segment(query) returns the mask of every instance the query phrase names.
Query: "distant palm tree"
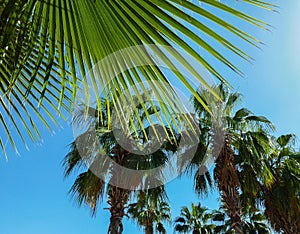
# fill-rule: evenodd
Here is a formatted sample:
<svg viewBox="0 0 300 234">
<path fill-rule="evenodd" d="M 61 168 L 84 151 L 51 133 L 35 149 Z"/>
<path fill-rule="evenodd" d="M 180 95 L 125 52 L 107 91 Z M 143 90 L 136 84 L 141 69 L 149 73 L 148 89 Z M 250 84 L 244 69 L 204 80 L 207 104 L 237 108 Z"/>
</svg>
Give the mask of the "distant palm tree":
<svg viewBox="0 0 300 234">
<path fill-rule="evenodd" d="M 235 233 L 233 229 L 231 227 L 231 223 L 230 219 L 226 216 L 226 214 L 223 209 L 224 207 L 221 206 L 219 210 L 214 210 L 210 213 L 212 213 L 212 220 L 215 225 L 213 233 L 216 234 L 224 233 L 225 234 L 233 234 Z"/>
<path fill-rule="evenodd" d="M 137 221 L 138 225 L 144 227 L 145 234 L 149 234 L 158 233 L 165 234 L 167 233 L 165 228 L 163 222 L 171 222 L 171 212 L 169 204 L 168 205 L 164 187 L 158 187 L 156 188 L 145 191 L 141 191 L 138 193 L 137 202 L 130 204 L 128 210 L 128 214 L 133 220 Z"/>
<path fill-rule="evenodd" d="M 32 114 L 36 115 L 46 127 L 50 130 L 49 120 L 57 123 L 55 113 L 63 114 L 62 108 L 69 111 L 76 94 L 77 86 L 80 82 L 86 82 L 85 76 L 87 71 L 104 58 L 113 53 L 129 47 L 153 44 L 181 48 L 219 79 L 225 81 L 217 68 L 208 63 L 208 59 L 202 57 L 202 49 L 226 66 L 240 74 L 239 69 L 223 54 L 228 50 L 242 59 L 248 60 L 252 59 L 246 52 L 224 37 L 223 32 L 217 30 L 211 26 L 216 24 L 245 42 L 255 46 L 259 45 L 260 41 L 248 33 L 225 20 L 222 16 L 217 16 L 215 9 L 234 16 L 237 20 L 246 22 L 263 29 L 267 28 L 268 24 L 241 12 L 219 1 L 204 0 L 200 2 L 208 7 L 202 7 L 197 1 L 179 0 L 124 1 L 78 0 L 74 1 L 62 0 L 58 1 L 52 0 L 2 0 L 0 7 L 0 94 L 1 98 L 0 103 L 0 123 L 10 142 L 16 148 L 14 137 L 9 128 L 8 119 L 19 137 L 25 142 L 23 129 L 31 139 L 40 138 L 38 125 Z M 110 99 L 114 98 L 116 86 L 125 89 L 142 80 L 156 80 L 170 82 L 159 66 L 138 66 L 123 73 L 110 76 L 97 77 L 97 81 L 104 82 L 116 76 L 108 86 L 106 92 Z M 184 67 L 197 77 L 202 84 L 207 85 L 195 69 L 179 54 L 174 51 L 160 49 L 152 51 L 155 57 L 142 50 L 135 56 L 143 61 L 153 62 L 156 55 L 161 61 L 171 67 L 175 66 L 170 55 L 174 56 Z M 170 104 L 174 101 L 171 90 L 155 84 L 152 88 L 161 99 Z M 193 95 L 197 96 L 196 92 L 180 71 L 173 74 Z M 274 5 L 258 0 L 244 0 L 244 2 L 269 10 L 273 9 Z M 115 63 L 106 69 L 118 70 L 120 63 Z M 219 44 L 224 47 L 224 53 L 220 53 L 215 44 Z M 5 153 L 5 143 L 1 135 L 0 146 Z M 193 48 L 192 44 L 200 45 L 201 52 Z M 206 40 L 198 33 L 205 33 L 210 39 Z M 130 69 L 129 61 L 125 61 L 125 69 Z M 202 18 L 206 18 L 211 23 L 202 22 Z M 140 95 L 139 90 L 134 90 L 136 96 Z M 126 60 L 125 54 L 120 60 Z M 215 42 L 212 46 L 210 41 Z"/>
<path fill-rule="evenodd" d="M 275 181 L 271 187 L 264 187 L 264 194 L 263 199 L 265 207 L 265 213 L 269 220 L 272 226 L 277 232 L 281 232 L 289 234 L 300 232 L 300 157 L 300 153 L 295 150 L 294 139 L 295 141 L 295 136 L 291 134 L 283 135 L 277 138 L 274 144 L 276 148 L 270 157 L 270 165 L 275 176 Z"/>
<path fill-rule="evenodd" d="M 220 96 L 223 103 L 219 106 L 214 107 L 220 116 L 222 125 L 214 125 L 212 116 L 200 104 L 196 99 L 194 103 L 198 113 L 200 128 L 203 133 L 200 140 L 197 153 L 194 158 L 191 167 L 200 166 L 195 175 L 195 188 L 198 194 L 207 194 L 209 187 L 213 187 L 212 177 L 207 170 L 204 174 L 201 170 L 204 157 L 206 153 L 215 159 L 214 179 L 219 190 L 224 208 L 231 221 L 231 228 L 238 233 L 242 233 L 242 229 L 243 223 L 242 219 L 243 205 L 248 205 L 258 192 L 259 187 L 255 186 L 261 181 L 265 184 L 269 185 L 273 179 L 272 174 L 266 164 L 267 154 L 270 149 L 270 142 L 266 130 L 274 128 L 270 121 L 261 116 L 256 116 L 251 112 L 244 108 L 234 112 L 235 108 L 240 98 L 240 93 L 230 93 L 226 87 L 219 85 L 215 89 Z M 206 91 L 200 91 L 200 95 L 207 103 L 212 96 Z M 213 149 L 211 153 L 206 150 L 212 142 L 216 145 Z M 240 189 L 246 196 L 240 197 Z M 225 143 L 223 141 L 222 132 L 224 132 Z M 217 105 L 216 102 L 211 105 Z"/>
<path fill-rule="evenodd" d="M 272 234 L 271 229 L 267 222 L 266 216 L 260 212 L 253 212 L 249 214 L 249 218 L 245 223 L 244 230 L 243 228 L 244 233 L 255 234 Z"/>
<path fill-rule="evenodd" d="M 203 207 L 202 207 L 200 203 L 197 205 L 193 203 L 192 203 L 191 207 L 191 211 L 188 207 L 182 207 L 180 216 L 175 219 L 174 227 L 174 231 L 176 231 L 179 233 L 205 234 L 212 233 L 215 227 L 215 225 L 211 223 L 212 215 L 208 209 L 209 208 Z"/>
<path fill-rule="evenodd" d="M 251 209 L 247 209 L 247 213 L 243 213 L 243 217 L 244 223 L 242 232 L 245 234 L 270 234 L 272 233 L 265 216 L 259 211 L 251 211 Z M 229 217 L 223 211 L 224 207 L 222 207 L 218 210 L 216 210 L 212 212 L 214 224 L 216 225 L 214 229 L 214 234 L 231 234 L 236 233 L 232 230 L 231 226 L 231 222 L 230 219 L 226 218 Z"/>
<path fill-rule="evenodd" d="M 121 166 L 139 170 L 145 170 L 154 168 L 161 165 L 167 161 L 169 156 L 177 147 L 168 140 L 164 140 L 165 142 L 162 147 L 153 153 L 145 155 L 137 155 L 125 149 L 120 145 L 115 136 L 113 130 L 107 130 L 107 110 L 103 110 L 105 120 L 101 121 L 97 115 L 96 110 L 89 112 L 93 114 L 91 123 L 87 131 L 78 136 L 71 146 L 70 152 L 65 156 L 63 164 L 65 168 L 65 176 L 69 176 L 71 172 L 78 168 L 84 171 L 79 174 L 69 192 L 74 195 L 81 206 L 84 203 L 88 204 L 92 210 L 94 216 L 98 205 L 103 197 L 107 195 L 107 202 L 109 205 L 109 210 L 111 215 L 108 233 L 113 234 L 120 234 L 124 231 L 122 222 L 123 218 L 126 214 L 125 210 L 129 201 L 129 197 L 132 192 L 131 189 L 136 189 L 141 186 L 140 181 L 134 181 L 134 178 L 126 178 L 118 172 L 113 173 L 114 164 L 104 157 L 106 156 L 114 162 Z M 134 187 L 126 188 L 121 188 L 109 183 L 112 181 L 122 179 L 131 181 Z M 146 142 L 142 129 L 129 132 L 134 137 L 136 133 L 146 144 L 151 144 L 151 141 Z M 97 132 L 97 139 L 99 143 L 99 149 L 95 148 L 90 142 L 91 136 Z M 146 134 L 149 134 L 151 125 L 146 128 Z M 101 172 L 101 178 L 93 173 Z M 140 119 L 145 117 L 140 110 Z M 80 114 L 74 121 L 80 121 Z M 110 178 L 106 183 L 103 178 Z M 109 105 L 112 109 L 113 104 Z"/>
</svg>

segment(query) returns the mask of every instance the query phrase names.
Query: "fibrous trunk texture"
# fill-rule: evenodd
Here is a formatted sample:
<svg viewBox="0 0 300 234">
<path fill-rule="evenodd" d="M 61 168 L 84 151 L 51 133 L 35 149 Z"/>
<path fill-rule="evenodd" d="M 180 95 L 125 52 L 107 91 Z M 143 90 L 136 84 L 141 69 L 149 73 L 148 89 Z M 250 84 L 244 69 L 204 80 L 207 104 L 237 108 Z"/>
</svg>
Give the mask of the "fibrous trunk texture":
<svg viewBox="0 0 300 234">
<path fill-rule="evenodd" d="M 225 138 L 225 142 L 216 160 L 215 175 L 218 184 L 218 188 L 220 192 L 222 201 L 224 204 L 226 212 L 230 219 L 231 223 L 231 229 L 235 230 L 236 233 L 243 233 L 242 228 L 243 224 L 242 219 L 242 210 L 239 195 L 238 189 L 240 184 L 239 183 L 237 171 L 234 164 L 234 153 L 232 149 L 231 149 L 229 136 L 227 135 Z"/>
<path fill-rule="evenodd" d="M 125 208 L 128 201 L 129 195 L 129 191 L 124 189 L 115 187 L 111 187 L 109 190 L 108 195 L 108 203 L 110 206 L 110 211 L 111 215 L 110 219 L 110 223 L 108 231 L 109 234 L 122 234 L 123 230 L 123 225 L 122 220 L 125 215 Z"/>
</svg>

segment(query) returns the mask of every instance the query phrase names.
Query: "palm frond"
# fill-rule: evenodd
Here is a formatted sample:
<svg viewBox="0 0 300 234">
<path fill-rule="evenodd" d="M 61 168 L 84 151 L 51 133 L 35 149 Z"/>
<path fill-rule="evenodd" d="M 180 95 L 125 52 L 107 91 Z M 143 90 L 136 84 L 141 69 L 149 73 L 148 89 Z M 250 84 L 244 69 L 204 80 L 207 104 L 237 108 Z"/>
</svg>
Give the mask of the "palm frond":
<svg viewBox="0 0 300 234">
<path fill-rule="evenodd" d="M 93 86 L 98 83 L 104 86 L 103 97 L 108 97 L 116 103 L 118 102 L 116 93 L 144 80 L 166 82 L 166 84 L 174 84 L 178 81 L 194 96 L 204 105 L 196 92 L 197 87 L 193 87 L 183 73 L 177 69 L 175 61 L 179 62 L 188 71 L 203 85 L 210 90 L 209 86 L 205 80 L 181 53 L 173 48 L 180 48 L 220 80 L 227 83 L 220 70 L 216 68 L 194 48 L 192 44 L 199 46 L 213 58 L 241 75 L 234 62 L 230 61 L 224 53 L 228 50 L 245 60 L 251 60 L 250 56 L 223 35 L 201 20 L 203 18 L 220 27 L 239 38 L 246 43 L 258 46 L 261 42 L 251 35 L 201 6 L 196 1 L 180 0 L 111 1 L 65 0 L 60 1 L 50 0 L 28 0 L 24 1 L 4 0 L 1 9 L 0 40 L 0 95 L 4 97 L 14 111 L 12 114 L 6 103 L 1 100 L 1 124 L 14 148 L 15 141 L 6 122 L 3 112 L 10 119 L 20 138 L 25 142 L 22 131 L 18 132 L 18 127 L 22 124 L 30 138 L 34 139 L 39 137 L 38 128 L 32 118 L 33 114 L 37 115 L 43 124 L 49 129 L 48 123 L 39 111 L 43 110 L 52 121 L 56 122 L 54 113 L 61 113 L 61 107 L 70 110 L 71 100 L 76 97 L 77 86 L 80 82 L 87 88 L 87 71 L 91 70 L 99 61 L 116 52 L 129 47 L 144 45 L 162 45 L 172 49 L 165 51 L 159 48 L 140 53 L 133 60 L 124 53 L 108 68 L 102 70 L 102 77 L 97 69 L 92 71 L 90 75 Z M 161 107 L 165 120 L 161 118 L 161 123 L 174 121 L 173 114 L 178 112 L 179 102 L 174 106 L 174 93 L 165 85 L 151 85 L 155 95 L 167 105 Z M 238 20 L 254 25 L 264 30 L 268 28 L 268 24 L 220 2 L 207 0 L 202 2 L 213 8 L 232 15 Z M 141 60 L 154 65 L 156 57 L 173 70 L 174 79 L 168 79 L 161 68 L 156 66 L 136 66 Z M 258 0 L 245 0 L 245 2 L 271 11 L 275 6 L 269 3 Z M 225 51 L 216 50 L 210 41 L 221 45 Z M 135 88 L 134 93 L 136 97 L 141 97 L 140 91 Z M 210 39 L 206 41 L 199 33 L 205 33 Z M 0 145 L 4 152 L 5 145 L 1 137 Z M 23 102 L 26 102 L 33 111 L 28 111 Z M 185 36 L 180 38 L 179 33 Z M 97 105 L 101 105 L 100 99 Z"/>
<path fill-rule="evenodd" d="M 76 179 L 69 192 L 73 196 L 80 206 L 84 203 L 88 205 L 91 209 L 93 215 L 95 215 L 96 214 L 97 206 L 99 202 L 103 197 L 105 189 L 105 182 L 96 176 L 92 171 L 88 170 L 88 171 L 81 173 Z"/>
</svg>

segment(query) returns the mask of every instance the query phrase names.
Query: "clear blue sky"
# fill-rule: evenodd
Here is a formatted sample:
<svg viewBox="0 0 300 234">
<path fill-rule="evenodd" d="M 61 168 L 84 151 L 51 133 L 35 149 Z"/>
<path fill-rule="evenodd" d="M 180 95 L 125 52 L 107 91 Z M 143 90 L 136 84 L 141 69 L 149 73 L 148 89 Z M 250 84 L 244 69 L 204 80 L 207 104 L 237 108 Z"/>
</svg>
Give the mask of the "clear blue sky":
<svg viewBox="0 0 300 234">
<path fill-rule="evenodd" d="M 65 234 L 106 233 L 109 219 L 109 212 L 103 209 L 107 204 L 100 205 L 97 218 L 91 218 L 90 213 L 87 207 L 78 208 L 67 194 L 74 178 L 63 180 L 63 171 L 61 167 L 61 162 L 68 149 L 67 145 L 73 141 L 72 129 L 67 124 L 63 124 L 63 129 L 59 130 L 54 136 L 50 136 L 48 132 L 44 132 L 44 143 L 38 146 L 30 144 L 30 152 L 21 149 L 21 157 L 15 155 L 12 150 L 8 150 L 9 162 L 1 155 L 0 160 L 0 234 Z M 300 137 L 300 91 L 300 25 L 300 0 L 290 0 L 288 1 L 274 1 L 281 7 L 280 14 L 267 14 L 257 11 L 255 16 L 263 18 L 274 26 L 273 32 L 263 32 L 250 28 L 261 39 L 265 42 L 266 46 L 262 46 L 262 50 L 256 50 L 252 48 L 249 52 L 257 60 L 252 64 L 237 62 L 245 73 L 246 79 L 237 78 L 228 73 L 228 77 L 233 86 L 244 95 L 244 101 L 242 105 L 248 107 L 257 114 L 266 116 L 277 126 L 278 134 L 294 132 Z M 174 218 L 178 215 L 180 207 L 199 200 L 193 193 L 191 180 L 186 177 L 181 180 L 175 180 L 167 185 Z M 125 233 L 142 233 L 142 230 L 138 230 L 134 224 L 125 219 Z M 216 195 L 211 195 L 208 199 L 200 201 L 211 208 L 217 208 Z M 171 228 L 167 233 L 172 233 Z"/>
</svg>

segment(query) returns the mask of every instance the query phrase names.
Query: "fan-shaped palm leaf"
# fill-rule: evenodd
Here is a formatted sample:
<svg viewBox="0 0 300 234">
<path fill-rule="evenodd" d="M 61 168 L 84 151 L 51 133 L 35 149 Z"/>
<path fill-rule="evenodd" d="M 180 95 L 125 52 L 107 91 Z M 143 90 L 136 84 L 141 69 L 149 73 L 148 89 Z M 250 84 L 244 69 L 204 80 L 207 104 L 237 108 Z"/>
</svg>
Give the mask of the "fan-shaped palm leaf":
<svg viewBox="0 0 300 234">
<path fill-rule="evenodd" d="M 34 112 L 48 128 L 48 123 L 38 111 L 38 105 L 55 122 L 53 112 L 59 112 L 59 107 L 70 108 L 70 98 L 75 98 L 78 82 L 82 81 L 87 85 L 85 77 L 88 71 L 100 61 L 113 53 L 132 46 L 153 44 L 181 48 L 220 80 L 226 81 L 216 68 L 191 45 L 198 45 L 212 57 L 239 73 L 239 69 L 224 56 L 226 49 L 246 60 L 250 59 L 249 55 L 238 47 L 219 32 L 214 30 L 210 25 L 217 25 L 246 42 L 256 46 L 261 42 L 256 38 L 209 10 L 216 9 L 234 17 L 238 20 L 247 22 L 263 29 L 268 28 L 267 24 L 257 19 L 216 0 L 205 0 L 200 3 L 207 5 L 207 9 L 198 4 L 198 1 L 178 0 L 112 1 L 64 0 L 60 1 L 54 0 L 41 1 L 37 0 L 5 0 L 1 2 L 0 14 L 0 79 L 1 111 L 0 118 L 1 124 L 12 145 L 15 145 L 13 137 L 6 122 L 4 114 L 10 119 L 19 136 L 23 138 L 22 130 L 19 132 L 18 117 L 31 139 L 39 136 L 35 122 L 31 116 Z M 143 80 L 152 80 L 164 81 L 172 84 L 176 83 L 173 79 L 179 80 L 194 96 L 198 97 L 195 88 L 189 82 L 182 72 L 176 71 L 175 60 L 179 62 L 204 85 L 208 87 L 203 78 L 185 59 L 182 55 L 175 50 L 164 51 L 155 46 L 156 50 L 147 51 L 137 50 L 138 55 L 128 58 L 125 52 L 119 57 L 118 63 L 110 64 L 109 68 L 105 68 L 100 77 L 95 73 L 90 74 L 93 81 L 105 84 L 104 97 L 109 95 L 112 100 L 116 98 L 114 88 L 125 90 L 132 85 Z M 169 124 L 170 120 L 167 116 L 176 111 L 174 107 L 172 95 L 165 85 L 153 85 L 152 88 L 158 98 L 174 108 L 162 108 L 162 112 Z M 174 71 L 174 78 L 167 79 L 160 67 L 152 66 L 133 67 L 140 61 L 153 64 L 155 56 Z M 275 7 L 271 4 L 256 0 L 244 0 L 244 2 L 269 10 Z M 212 40 L 226 48 L 222 53 L 211 45 Z M 120 66 L 128 70 L 119 75 Z M 135 96 L 140 97 L 140 91 L 134 89 Z M 0 138 L 0 145 L 4 151 L 3 138 Z M 206 34 L 210 39 L 200 36 L 199 32 Z M 24 105 L 25 99 L 27 104 L 32 110 L 31 112 Z"/>
</svg>

